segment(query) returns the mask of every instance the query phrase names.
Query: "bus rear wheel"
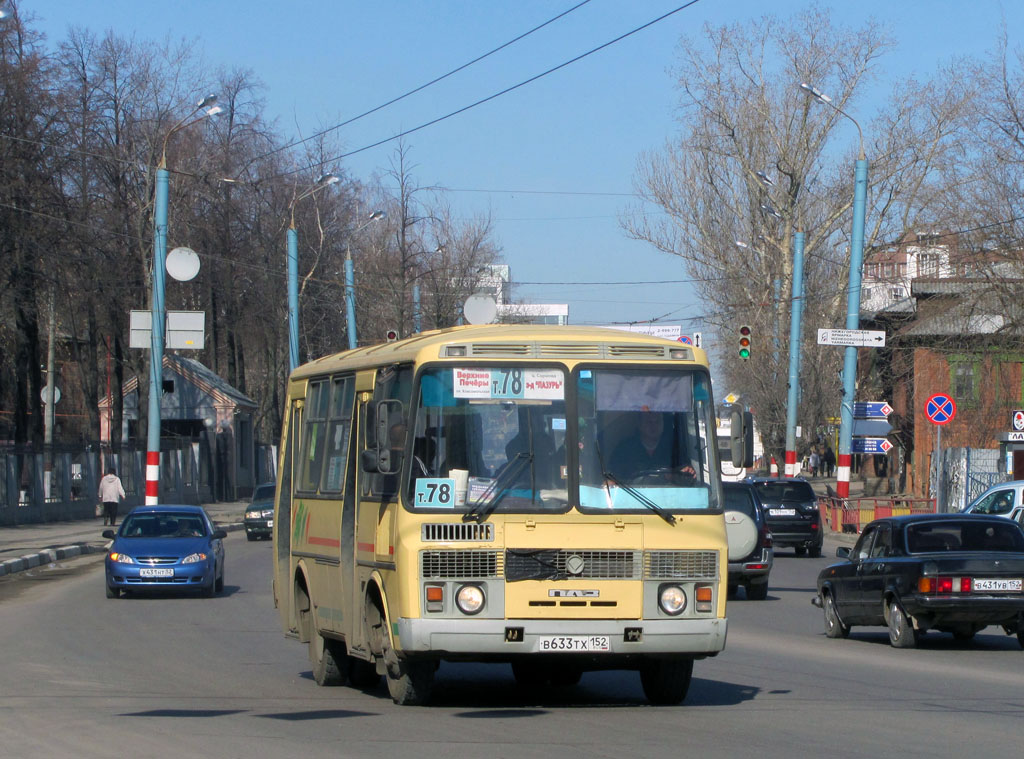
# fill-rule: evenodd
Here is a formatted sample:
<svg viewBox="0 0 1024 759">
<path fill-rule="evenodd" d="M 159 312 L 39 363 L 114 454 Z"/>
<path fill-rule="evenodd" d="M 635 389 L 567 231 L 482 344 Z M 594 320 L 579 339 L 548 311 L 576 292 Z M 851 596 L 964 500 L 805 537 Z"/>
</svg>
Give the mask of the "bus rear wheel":
<svg viewBox="0 0 1024 759">
<path fill-rule="evenodd" d="M 642 663 L 640 669 L 640 677 L 644 694 L 652 705 L 677 705 L 685 699 L 692 679 L 693 659 L 651 659 Z"/>
<path fill-rule="evenodd" d="M 348 668 L 348 658 L 344 644 L 339 641 L 326 639 L 317 631 L 313 629 L 309 642 L 309 655 L 312 666 L 312 672 L 315 682 L 321 686 L 339 686 L 345 684 Z"/>
</svg>

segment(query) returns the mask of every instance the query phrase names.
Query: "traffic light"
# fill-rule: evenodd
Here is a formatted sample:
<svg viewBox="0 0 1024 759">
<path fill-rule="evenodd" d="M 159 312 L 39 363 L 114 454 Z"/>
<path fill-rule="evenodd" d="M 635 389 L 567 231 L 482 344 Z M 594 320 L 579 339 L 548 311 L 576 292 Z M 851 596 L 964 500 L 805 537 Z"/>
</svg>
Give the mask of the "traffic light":
<svg viewBox="0 0 1024 759">
<path fill-rule="evenodd" d="M 751 352 L 751 327 L 747 325 L 739 326 L 738 351 L 739 357 L 743 360 L 749 360 Z"/>
</svg>

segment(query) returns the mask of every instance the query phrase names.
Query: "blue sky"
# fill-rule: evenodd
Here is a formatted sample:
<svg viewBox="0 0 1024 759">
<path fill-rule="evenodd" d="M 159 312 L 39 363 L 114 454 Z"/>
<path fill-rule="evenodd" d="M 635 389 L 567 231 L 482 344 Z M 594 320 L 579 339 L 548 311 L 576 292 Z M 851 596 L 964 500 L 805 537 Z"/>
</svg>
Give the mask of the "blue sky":
<svg viewBox="0 0 1024 759">
<path fill-rule="evenodd" d="M 684 333 L 702 329 L 700 303 L 695 300 L 680 260 L 624 237 L 616 216 L 629 202 L 638 154 L 661 146 L 678 129 L 673 117 L 677 96 L 670 73 L 679 36 L 699 34 L 702 26 L 745 22 L 769 12 L 784 18 L 808 4 L 786 0 L 703 0 L 657 24 L 525 87 L 406 137 L 418 184 L 448 187 L 455 214 L 492 213 L 497 240 L 516 283 L 515 295 L 530 302 L 569 302 L 571 322 L 594 324 L 653 320 L 682 325 Z M 144 39 L 196 38 L 208 65 L 249 69 L 264 83 L 268 117 L 276 117 L 284 134 L 304 136 L 357 115 L 465 63 L 574 6 L 579 0 L 189 0 L 21 0 L 20 11 L 37 14 L 35 25 L 55 44 L 72 25 Z M 685 0 L 593 0 L 568 16 L 448 80 L 338 131 L 344 151 L 354 150 L 466 106 L 605 43 L 682 5 Z M 1005 21 L 1012 45 L 1019 44 L 1024 4 L 1013 0 L 863 0 L 828 3 L 835 24 L 853 29 L 872 17 L 883 23 L 899 43 L 880 68 L 875 93 L 882 98 L 893 80 L 915 73 L 925 76 L 953 55 L 982 55 L 993 47 Z M 360 180 L 386 168 L 395 148 L 392 143 L 353 155 L 338 166 Z M 871 119 L 868 104 L 860 120 Z"/>
</svg>

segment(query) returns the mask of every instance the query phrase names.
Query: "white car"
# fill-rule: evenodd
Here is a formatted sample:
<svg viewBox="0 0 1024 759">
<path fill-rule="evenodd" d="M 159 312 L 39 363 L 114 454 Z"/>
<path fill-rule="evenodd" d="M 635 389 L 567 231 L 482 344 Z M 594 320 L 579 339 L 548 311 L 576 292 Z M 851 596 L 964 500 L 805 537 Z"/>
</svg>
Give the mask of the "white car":
<svg viewBox="0 0 1024 759">
<path fill-rule="evenodd" d="M 965 508 L 963 513 L 969 513 L 998 515 L 1012 519 L 1024 525 L 1024 480 L 1017 480 L 992 485 Z"/>
</svg>

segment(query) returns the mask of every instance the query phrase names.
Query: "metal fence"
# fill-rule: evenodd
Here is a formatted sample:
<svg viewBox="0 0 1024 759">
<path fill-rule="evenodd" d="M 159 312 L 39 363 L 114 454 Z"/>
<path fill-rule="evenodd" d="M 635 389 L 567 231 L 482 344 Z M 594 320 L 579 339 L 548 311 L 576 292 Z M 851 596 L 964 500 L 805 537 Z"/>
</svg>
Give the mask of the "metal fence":
<svg viewBox="0 0 1024 759">
<path fill-rule="evenodd" d="M 17 446 L 0 447 L 0 526 L 86 519 L 94 519 L 99 481 L 106 466 L 112 466 L 119 476 L 126 494 L 123 504 L 126 508 L 145 503 L 145 452 L 129 445 L 116 452 L 97 445 L 84 445 L 79 447 L 55 446 L 48 452 Z M 170 438 L 161 441 L 161 457 L 159 499 L 163 502 L 197 504 L 215 501 L 214 473 L 204 441 L 185 438 Z M 276 446 L 261 445 L 256 448 L 257 482 L 273 481 L 276 476 Z"/>
<path fill-rule="evenodd" d="M 941 455 L 933 460 L 930 473 L 930 491 L 937 500 L 939 510 L 943 512 L 956 512 L 961 510 L 991 485 L 1008 480 L 1008 474 L 999 471 L 1000 458 L 998 449 L 958 448 L 949 448 L 941 451 Z"/>
</svg>

